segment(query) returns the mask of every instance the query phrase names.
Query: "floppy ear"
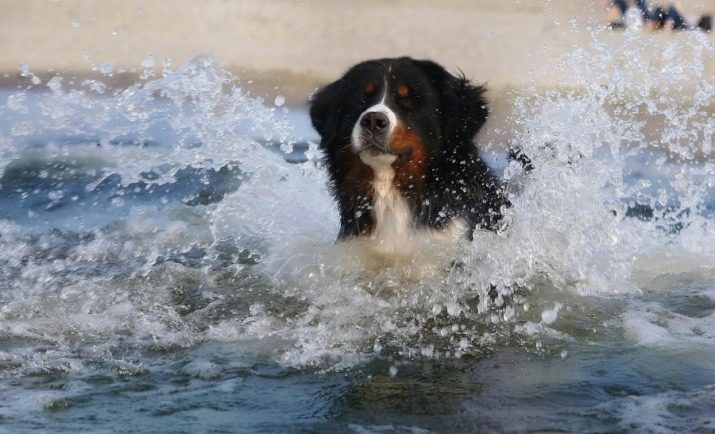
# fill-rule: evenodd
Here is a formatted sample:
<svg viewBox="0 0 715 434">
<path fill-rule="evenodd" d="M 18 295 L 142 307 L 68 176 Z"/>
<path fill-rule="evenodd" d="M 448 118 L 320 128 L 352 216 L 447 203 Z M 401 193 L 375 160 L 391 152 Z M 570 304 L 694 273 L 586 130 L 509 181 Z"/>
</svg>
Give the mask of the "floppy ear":
<svg viewBox="0 0 715 434">
<path fill-rule="evenodd" d="M 459 146 L 465 144 L 471 145 L 473 138 L 485 123 L 489 112 L 487 103 L 483 96 L 486 89 L 481 86 L 474 85 L 462 74 L 455 76 L 447 72 L 443 67 L 432 61 L 417 61 L 418 66 L 422 69 L 434 86 L 438 89 L 441 100 L 440 108 L 442 112 L 443 135 L 447 143 L 453 146 Z"/>
<path fill-rule="evenodd" d="M 332 141 L 337 133 L 339 116 L 337 102 L 341 100 L 342 88 L 342 79 L 332 83 L 317 91 L 309 100 L 311 121 L 314 127 L 321 136 L 321 148 L 324 148 L 328 143 Z"/>
</svg>

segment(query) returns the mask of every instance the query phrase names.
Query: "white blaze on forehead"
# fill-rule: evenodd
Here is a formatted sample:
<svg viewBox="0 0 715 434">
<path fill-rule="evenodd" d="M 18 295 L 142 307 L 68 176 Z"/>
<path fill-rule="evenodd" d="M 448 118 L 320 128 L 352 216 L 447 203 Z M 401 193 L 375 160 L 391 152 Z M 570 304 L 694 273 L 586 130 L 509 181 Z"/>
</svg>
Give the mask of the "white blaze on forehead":
<svg viewBox="0 0 715 434">
<path fill-rule="evenodd" d="M 381 100 L 379 103 L 372 106 L 367 109 L 358 117 L 351 134 L 351 144 L 355 152 L 360 152 L 362 149 L 362 133 L 363 129 L 360 123 L 365 115 L 376 112 L 383 113 L 388 119 L 388 130 L 386 136 L 388 140 L 392 134 L 397 124 L 397 117 L 393 110 L 388 107 L 385 103 L 386 98 L 388 94 L 388 85 L 386 79 Z"/>
</svg>

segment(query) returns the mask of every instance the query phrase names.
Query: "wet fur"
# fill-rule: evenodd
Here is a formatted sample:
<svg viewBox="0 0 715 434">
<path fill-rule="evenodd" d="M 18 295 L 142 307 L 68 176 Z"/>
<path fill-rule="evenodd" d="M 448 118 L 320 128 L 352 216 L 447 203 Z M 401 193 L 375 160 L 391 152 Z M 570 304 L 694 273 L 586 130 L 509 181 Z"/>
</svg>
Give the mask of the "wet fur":
<svg viewBox="0 0 715 434">
<path fill-rule="evenodd" d="M 351 133 L 363 106 L 360 89 L 369 78 L 384 73 L 389 79 L 412 81 L 422 94 L 417 106 L 409 110 L 398 110 L 397 115 L 408 127 L 405 131 L 416 136 L 410 140 L 419 142 L 424 155 L 419 158 L 400 157 L 392 165 L 395 173 L 393 182 L 410 211 L 411 228 L 417 231 L 424 229 L 439 231 L 448 228 L 453 222 L 464 222 L 464 235 L 470 238 L 475 228 L 496 230 L 502 217 L 502 208 L 510 205 L 501 182 L 483 161 L 472 140 L 488 118 L 488 106 L 483 96 L 485 88 L 473 84 L 462 75 L 454 76 L 432 61 L 405 58 L 371 60 L 354 66 L 341 78 L 318 91 L 311 99 L 310 115 L 314 126 L 321 136 L 320 148 L 324 151 L 324 161 L 329 174 L 332 193 L 338 204 L 341 224 L 338 239 L 372 235 L 376 228 L 374 205 L 376 190 L 373 184 L 374 169 L 363 163 L 350 147 Z"/>
</svg>

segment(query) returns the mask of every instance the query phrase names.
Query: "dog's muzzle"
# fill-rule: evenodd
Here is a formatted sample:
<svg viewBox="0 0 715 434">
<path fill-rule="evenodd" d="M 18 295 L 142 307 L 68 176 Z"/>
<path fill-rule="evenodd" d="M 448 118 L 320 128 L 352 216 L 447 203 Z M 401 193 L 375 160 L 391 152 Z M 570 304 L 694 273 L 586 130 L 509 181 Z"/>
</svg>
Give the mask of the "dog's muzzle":
<svg viewBox="0 0 715 434">
<path fill-rule="evenodd" d="M 389 144 L 390 135 L 395 125 L 395 114 L 385 106 L 374 106 L 361 115 L 353 132 L 353 145 L 356 151 L 372 150 L 385 153 L 390 153 Z"/>
</svg>

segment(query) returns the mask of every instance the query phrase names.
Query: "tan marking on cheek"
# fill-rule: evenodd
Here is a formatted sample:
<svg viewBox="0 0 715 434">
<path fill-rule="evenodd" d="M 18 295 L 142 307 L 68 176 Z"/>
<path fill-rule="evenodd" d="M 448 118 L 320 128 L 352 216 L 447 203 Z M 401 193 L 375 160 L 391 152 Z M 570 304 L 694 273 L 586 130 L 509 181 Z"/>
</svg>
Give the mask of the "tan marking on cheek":
<svg viewBox="0 0 715 434">
<path fill-rule="evenodd" d="M 425 180 L 427 175 L 428 159 L 427 151 L 423 143 L 419 137 L 414 131 L 399 123 L 393 132 L 390 143 L 390 149 L 392 153 L 398 154 L 398 157 L 392 165 L 395 172 L 394 184 L 396 188 L 402 192 L 404 196 L 413 197 L 421 195 L 424 191 Z"/>
<path fill-rule="evenodd" d="M 403 98 L 408 96 L 409 94 L 409 89 L 406 85 L 402 84 L 399 84 L 397 88 L 397 94 L 398 96 Z"/>
<path fill-rule="evenodd" d="M 413 152 L 413 148 L 420 142 L 421 147 L 421 141 L 415 132 L 401 121 L 398 122 L 390 137 L 389 148 L 390 152 L 398 155 Z"/>
<path fill-rule="evenodd" d="M 346 152 L 346 169 L 345 176 L 343 180 L 342 190 L 348 193 L 352 196 L 362 196 L 368 198 L 372 197 L 373 189 L 372 182 L 373 174 L 372 169 L 361 160 L 358 155 L 352 152 Z"/>
</svg>

